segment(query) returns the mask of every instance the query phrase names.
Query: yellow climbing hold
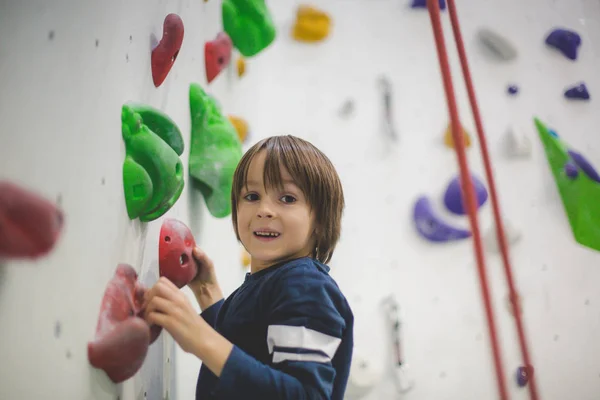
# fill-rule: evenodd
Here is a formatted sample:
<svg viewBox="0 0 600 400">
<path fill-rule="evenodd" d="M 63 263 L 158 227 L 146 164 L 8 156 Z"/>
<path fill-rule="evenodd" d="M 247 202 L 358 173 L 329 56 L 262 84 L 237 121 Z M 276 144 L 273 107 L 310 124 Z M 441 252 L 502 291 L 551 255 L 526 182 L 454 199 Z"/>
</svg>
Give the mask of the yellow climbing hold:
<svg viewBox="0 0 600 400">
<path fill-rule="evenodd" d="M 231 115 L 228 116 L 228 117 L 230 121 L 236 130 L 239 138 L 242 143 L 246 140 L 248 133 L 249 130 L 248 123 L 242 118 Z"/>
<path fill-rule="evenodd" d="M 454 142 L 452 134 L 452 129 L 451 124 L 448 124 L 448 126 L 446 130 L 444 138 L 444 142 L 447 147 L 454 148 Z M 471 143 L 471 139 L 469 133 L 463 128 L 464 141 L 465 147 L 470 147 Z"/>
<path fill-rule="evenodd" d="M 308 5 L 300 5 L 297 10 L 296 21 L 293 28 L 292 37 L 296 40 L 306 42 L 315 42 L 323 40 L 329 34 L 331 22 L 330 17 L 326 13 Z"/>
<path fill-rule="evenodd" d="M 244 249 L 242 249 L 242 251 L 241 262 L 243 267 L 247 267 L 250 265 L 251 261 L 251 257 L 249 253 Z"/>
<path fill-rule="evenodd" d="M 240 56 L 237 60 L 237 69 L 238 77 L 242 77 L 245 73 L 246 66 L 245 64 L 245 60 L 244 58 Z"/>
</svg>

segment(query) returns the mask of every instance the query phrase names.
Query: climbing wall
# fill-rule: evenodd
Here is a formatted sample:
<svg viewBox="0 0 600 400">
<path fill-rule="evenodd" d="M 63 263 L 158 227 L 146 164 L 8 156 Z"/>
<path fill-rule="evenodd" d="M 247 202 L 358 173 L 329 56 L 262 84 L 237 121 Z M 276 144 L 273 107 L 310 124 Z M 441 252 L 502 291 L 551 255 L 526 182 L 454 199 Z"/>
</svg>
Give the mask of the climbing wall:
<svg viewBox="0 0 600 400">
<path fill-rule="evenodd" d="M 411 0 L 346 1 L 314 0 L 310 4 L 328 13 L 332 22 L 326 40 L 310 43 L 294 41 L 297 1 L 268 1 L 278 31 L 274 43 L 255 56 L 247 57 L 244 77 L 237 77 L 238 50 L 234 49 L 224 70 L 205 69 L 205 43 L 221 37 L 221 0 L 114 2 L 0 2 L 0 180 L 9 180 L 52 202 L 63 214 L 62 230 L 51 252 L 38 259 L 4 259 L 0 261 L 0 383 L 0 399 L 193 399 L 200 360 L 181 351 L 165 331 L 148 349 L 143 365 L 131 379 L 117 385 L 88 362 L 87 343 L 93 340 L 104 293 L 119 263 L 129 263 L 147 287 L 157 280 L 159 231 L 166 217 L 186 222 L 199 244 L 214 260 L 226 295 L 241 284 L 245 271 L 229 217 L 217 218 L 208 211 L 202 194 L 190 184 L 188 161 L 191 129 L 189 95 L 190 83 L 197 83 L 218 102 L 224 114 L 244 117 L 251 127 L 244 149 L 265 136 L 290 133 L 312 141 L 332 159 L 343 181 L 347 203 L 341 241 L 331 263 L 332 272 L 350 301 L 355 313 L 355 357 L 347 399 L 490 399 L 498 397 L 471 238 L 435 244 L 420 236 L 412 219 L 416 200 L 425 195 L 438 217 L 455 227 L 468 230 L 467 218 L 449 212 L 442 201 L 447 187 L 458 173 L 455 153 L 443 143 L 449 121 L 429 17 L 426 10 L 410 8 Z M 506 0 L 502 2 L 456 0 L 504 215 L 520 238 L 511 248 L 511 258 L 541 399 L 597 399 L 600 388 L 598 352 L 598 252 L 575 241 L 533 120 L 535 115 L 598 166 L 600 147 L 595 131 L 600 122 L 594 97 L 600 89 L 597 73 L 600 57 L 600 3 L 586 0 Z M 128 102 L 144 103 L 165 113 L 179 126 L 186 149 L 181 156 L 186 187 L 168 213 L 148 223 L 129 218 L 124 196 L 123 166 L 126 150 L 121 132 L 121 107 Z M 522 363 L 499 255 L 487 249 L 486 257 L 503 362 L 512 399 L 528 399 L 527 389 L 518 387 L 515 376 Z M 467 153 L 472 172 L 486 185 L 476 134 L 445 9 L 442 14 L 461 120 L 472 141 Z M 183 44 L 170 71 L 157 87 L 152 75 L 151 50 L 163 36 L 163 22 L 170 12 L 179 15 L 185 28 Z M 394 354 L 385 310 L 391 296 L 398 302 L 404 363 L 400 386 L 393 363 Z M 575 62 L 543 42 L 557 26 L 576 30 L 583 40 Z M 516 59 L 502 61 L 488 51 L 477 35 L 484 26 L 508 39 L 517 51 Z M 505 148 L 508 129 L 530 144 L 530 156 L 510 157 Z M 564 90 L 583 81 L 592 95 L 589 101 L 565 100 Z M 489 198 L 478 211 L 483 234 L 493 227 Z M 391 97 L 390 114 L 386 114 L 383 94 L 387 87 Z M 508 95 L 507 86 L 518 85 L 518 94 Z M 308 33 L 318 39 L 323 29 Z"/>
</svg>

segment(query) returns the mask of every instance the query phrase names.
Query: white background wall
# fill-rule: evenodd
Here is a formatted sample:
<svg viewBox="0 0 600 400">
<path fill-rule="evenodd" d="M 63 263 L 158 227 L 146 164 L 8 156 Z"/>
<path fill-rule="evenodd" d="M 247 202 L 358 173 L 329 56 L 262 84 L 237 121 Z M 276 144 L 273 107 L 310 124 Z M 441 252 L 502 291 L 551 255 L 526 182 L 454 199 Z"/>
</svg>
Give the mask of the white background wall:
<svg viewBox="0 0 600 400">
<path fill-rule="evenodd" d="M 441 144 L 448 117 L 428 14 L 407 8 L 408 0 L 311 1 L 330 13 L 335 23 L 329 40 L 317 45 L 294 43 L 289 35 L 298 1 L 269 1 L 278 29 L 277 42 L 247 63 L 247 75 L 239 80 L 231 68 L 207 87 L 204 72 L 203 45 L 221 30 L 219 0 L 73 2 L 0 1 L 0 178 L 10 179 L 60 201 L 66 213 L 65 231 L 53 254 L 37 262 L 4 262 L 0 269 L 0 325 L 4 329 L 0 346 L 0 399 L 132 399 L 193 398 L 200 361 L 176 349 L 168 334 L 153 346 L 142 371 L 130 381 L 116 387 L 87 363 L 86 343 L 93 338 L 102 294 L 118 262 L 131 262 L 147 285 L 157 278 L 157 242 L 161 219 L 145 225 L 127 218 L 123 196 L 121 172 L 124 150 L 120 129 L 120 107 L 127 101 L 143 102 L 162 109 L 177 122 L 189 144 L 189 83 L 198 82 L 219 100 L 225 113 L 246 117 L 252 129 L 249 145 L 269 135 L 292 133 L 314 142 L 334 161 L 343 181 L 347 203 L 342 238 L 331 265 L 333 274 L 351 302 L 356 316 L 356 354 L 382 377 L 368 400 L 397 398 L 388 372 L 391 360 L 380 302 L 392 292 L 400 302 L 404 331 L 404 353 L 416 385 L 403 399 L 497 399 L 489 342 L 471 242 L 434 246 L 418 238 L 411 224 L 412 204 L 421 193 L 432 197 L 439 213 L 466 227 L 468 222 L 444 214 L 440 200 L 445 186 L 458 172 L 455 154 Z M 598 165 L 600 146 L 595 96 L 600 89 L 597 71 L 600 59 L 600 2 L 588 0 L 518 0 L 492 1 L 458 0 L 459 15 L 490 147 L 503 213 L 524 235 L 510 255 L 523 302 L 524 319 L 541 395 L 545 399 L 600 399 L 600 346 L 596 340 L 600 319 L 598 253 L 575 244 L 532 122 L 534 114 L 550 124 L 563 138 Z M 216 220 L 207 213 L 200 197 L 188 187 L 168 216 L 184 220 L 216 264 L 226 294 L 237 288 L 245 274 L 229 218 Z M 526 390 L 517 388 L 512 376 L 521 362 L 514 323 L 505 305 L 507 289 L 498 256 L 487 255 L 504 365 L 513 399 L 528 399 Z M 164 85 L 153 87 L 150 66 L 150 34 L 161 37 L 162 21 L 169 12 L 177 12 L 184 20 L 185 34 L 182 50 Z M 476 28 L 486 25 L 512 39 L 521 56 L 507 65 L 486 59 L 475 37 Z M 381 130 L 381 106 L 376 78 L 385 73 L 393 83 L 395 120 L 401 137 L 397 146 L 388 145 Z M 542 44 L 547 33 L 557 25 L 576 29 L 583 37 L 579 61 L 571 62 Z M 534 143 L 531 160 L 508 160 L 501 153 L 502 134 L 510 123 L 520 126 Z M 475 138 L 474 128 L 451 36 L 448 14 L 443 15 L 462 121 Z M 567 102 L 561 95 L 565 87 L 584 79 L 593 96 L 590 103 Z M 471 169 L 483 177 L 477 141 L 468 152 Z M 355 114 L 342 120 L 337 112 L 347 98 L 355 101 Z M 481 226 L 486 231 L 492 224 L 490 203 L 481 208 Z M 512 81 L 522 88 L 518 97 L 507 97 L 505 87 Z M 187 149 L 182 158 L 187 169 Z"/>
</svg>

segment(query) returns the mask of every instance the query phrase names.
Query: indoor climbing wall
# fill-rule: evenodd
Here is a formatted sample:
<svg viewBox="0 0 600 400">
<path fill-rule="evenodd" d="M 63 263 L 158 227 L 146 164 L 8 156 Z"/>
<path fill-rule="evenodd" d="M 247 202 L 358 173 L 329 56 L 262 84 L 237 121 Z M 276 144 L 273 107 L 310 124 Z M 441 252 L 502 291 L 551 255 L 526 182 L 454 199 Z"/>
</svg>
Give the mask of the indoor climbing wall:
<svg viewBox="0 0 600 400">
<path fill-rule="evenodd" d="M 231 225 L 227 189 L 231 173 L 244 149 L 266 136 L 290 133 L 309 140 L 330 156 L 343 181 L 346 199 L 342 238 L 331 263 L 332 273 L 349 299 L 356 319 L 354 359 L 347 399 L 498 399 L 488 330 L 474 255 L 472 234 L 461 199 L 459 173 L 431 22 L 423 0 L 340 1 L 251 1 L 261 23 L 250 13 L 234 18 L 239 0 L 157 0 L 124 3 L 0 2 L 0 82 L 0 325 L 4 328 L 0 349 L 0 398 L 155 399 L 193 399 L 200 361 L 179 349 L 167 333 L 140 323 L 139 294 L 163 274 L 182 287 L 194 272 L 189 251 L 195 241 L 213 258 L 226 295 L 240 285 L 247 270 Z M 586 0 L 477 1 L 455 0 L 494 171 L 518 297 L 539 398 L 597 400 L 600 386 L 598 306 L 599 210 L 596 202 L 600 145 L 595 133 L 600 121 L 594 102 L 600 86 L 596 71 L 600 61 L 600 3 Z M 478 139 L 452 35 L 446 1 L 440 0 L 441 14 L 475 192 L 503 364 L 511 399 L 529 398 L 508 290 L 493 232 L 490 190 L 482 165 Z M 243 27 L 256 25 L 262 40 L 248 40 Z"/>
</svg>

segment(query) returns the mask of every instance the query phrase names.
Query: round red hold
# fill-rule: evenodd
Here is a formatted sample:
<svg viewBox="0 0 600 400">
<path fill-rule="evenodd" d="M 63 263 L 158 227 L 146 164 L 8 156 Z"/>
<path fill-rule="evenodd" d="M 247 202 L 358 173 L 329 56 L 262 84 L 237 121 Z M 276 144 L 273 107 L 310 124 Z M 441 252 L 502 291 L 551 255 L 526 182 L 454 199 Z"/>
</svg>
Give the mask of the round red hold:
<svg viewBox="0 0 600 400">
<path fill-rule="evenodd" d="M 179 289 L 188 284 L 197 275 L 197 268 L 192 256 L 192 252 L 196 244 L 193 236 L 190 230 L 185 224 L 178 220 L 174 219 L 165 219 L 162 225 L 160 233 L 159 250 L 159 275 L 167 278 L 173 282 Z"/>
</svg>

